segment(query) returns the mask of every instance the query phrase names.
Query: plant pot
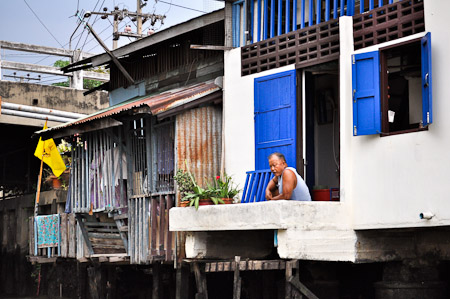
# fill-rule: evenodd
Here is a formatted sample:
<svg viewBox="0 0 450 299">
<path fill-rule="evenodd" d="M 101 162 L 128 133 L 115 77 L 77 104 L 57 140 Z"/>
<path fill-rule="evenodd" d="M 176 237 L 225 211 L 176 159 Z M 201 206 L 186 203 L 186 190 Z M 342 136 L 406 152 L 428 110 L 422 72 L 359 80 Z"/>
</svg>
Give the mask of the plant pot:
<svg viewBox="0 0 450 299">
<path fill-rule="evenodd" d="M 190 203 L 190 201 L 180 201 L 180 203 L 179 207 L 188 207 Z"/>
<path fill-rule="evenodd" d="M 60 189 L 61 187 L 61 182 L 58 178 L 54 177 L 53 179 L 52 177 L 52 188 L 55 189 Z"/>
<path fill-rule="evenodd" d="M 224 202 L 224 204 L 232 204 L 234 203 L 234 199 L 232 198 L 221 198 Z"/>
<path fill-rule="evenodd" d="M 210 199 L 199 199 L 199 206 L 206 205 L 214 205 L 214 202 Z"/>
</svg>

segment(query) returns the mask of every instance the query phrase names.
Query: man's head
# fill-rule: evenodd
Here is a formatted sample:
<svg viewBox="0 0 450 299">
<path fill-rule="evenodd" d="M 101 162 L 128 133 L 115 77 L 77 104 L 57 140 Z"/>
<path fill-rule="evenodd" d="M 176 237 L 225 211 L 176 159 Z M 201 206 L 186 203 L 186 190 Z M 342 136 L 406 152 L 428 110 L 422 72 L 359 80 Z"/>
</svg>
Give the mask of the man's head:
<svg viewBox="0 0 450 299">
<path fill-rule="evenodd" d="M 272 172 L 275 176 L 279 176 L 281 175 L 283 171 L 287 166 L 286 160 L 284 155 L 278 152 L 275 152 L 268 156 L 269 164 L 270 168 Z"/>
</svg>

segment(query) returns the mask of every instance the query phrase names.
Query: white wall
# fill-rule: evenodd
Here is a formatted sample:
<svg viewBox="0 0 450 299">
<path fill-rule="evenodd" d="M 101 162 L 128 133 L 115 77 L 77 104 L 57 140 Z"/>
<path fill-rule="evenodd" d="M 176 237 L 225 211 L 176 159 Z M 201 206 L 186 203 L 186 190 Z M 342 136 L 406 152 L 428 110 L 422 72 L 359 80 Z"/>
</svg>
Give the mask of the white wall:
<svg viewBox="0 0 450 299">
<path fill-rule="evenodd" d="M 225 51 L 224 59 L 225 65 L 223 97 L 225 156 L 225 171 L 232 176 L 235 182 L 239 184 L 240 188 L 244 187 L 245 180 L 247 171 L 251 171 L 255 169 L 255 152 L 254 129 L 254 79 L 268 75 L 294 69 L 294 65 L 287 66 L 247 76 L 241 77 L 241 52 L 240 47 L 229 51 Z"/>
<path fill-rule="evenodd" d="M 343 187 L 348 193 L 346 198 L 353 211 L 354 228 L 359 229 L 445 225 L 450 225 L 450 153 L 450 107 L 448 83 L 448 71 L 450 67 L 448 28 L 448 13 L 450 9 L 450 1 L 434 1 L 426 0 L 425 5 L 425 23 L 426 31 L 431 33 L 432 39 L 433 113 L 433 122 L 427 131 L 403 134 L 386 137 L 380 137 L 379 135 L 350 137 L 352 126 L 351 76 L 348 76 L 351 58 L 349 49 L 341 49 L 341 130 L 341 153 L 346 156 L 341 160 L 342 170 L 341 174 Z M 437 215 L 431 220 L 419 220 L 419 213 L 429 211 Z"/>
</svg>

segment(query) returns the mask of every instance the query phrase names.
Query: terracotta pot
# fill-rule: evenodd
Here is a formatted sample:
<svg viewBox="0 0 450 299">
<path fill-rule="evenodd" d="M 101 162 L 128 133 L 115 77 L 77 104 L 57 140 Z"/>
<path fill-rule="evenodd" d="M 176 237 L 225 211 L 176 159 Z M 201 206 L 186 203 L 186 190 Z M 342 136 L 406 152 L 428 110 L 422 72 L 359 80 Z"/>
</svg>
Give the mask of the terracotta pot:
<svg viewBox="0 0 450 299">
<path fill-rule="evenodd" d="M 190 201 L 181 201 L 179 207 L 188 207 L 190 203 Z"/>
<path fill-rule="evenodd" d="M 212 205 L 214 204 L 212 200 L 210 199 L 200 199 L 199 202 L 199 206 L 206 205 Z"/>
<path fill-rule="evenodd" d="M 221 198 L 224 202 L 226 204 L 232 204 L 234 203 L 234 199 L 232 198 Z"/>
<path fill-rule="evenodd" d="M 58 178 L 54 177 L 53 179 L 52 177 L 52 188 L 55 189 L 60 189 L 61 187 L 61 182 Z"/>
</svg>

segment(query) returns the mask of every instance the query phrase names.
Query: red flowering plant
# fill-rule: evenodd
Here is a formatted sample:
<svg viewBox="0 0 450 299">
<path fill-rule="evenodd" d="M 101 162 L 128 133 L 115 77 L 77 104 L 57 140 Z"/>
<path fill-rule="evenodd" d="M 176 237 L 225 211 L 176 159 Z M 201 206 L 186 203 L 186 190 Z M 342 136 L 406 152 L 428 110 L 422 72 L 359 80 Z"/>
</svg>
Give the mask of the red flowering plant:
<svg viewBox="0 0 450 299">
<path fill-rule="evenodd" d="M 217 176 L 212 185 L 207 187 L 213 192 L 214 196 L 213 202 L 215 200 L 222 203 L 224 202 L 220 199 L 223 198 L 234 198 L 239 192 L 240 191 L 237 186 L 236 187 L 232 181 L 232 178 L 225 173 L 223 177 Z"/>
</svg>

